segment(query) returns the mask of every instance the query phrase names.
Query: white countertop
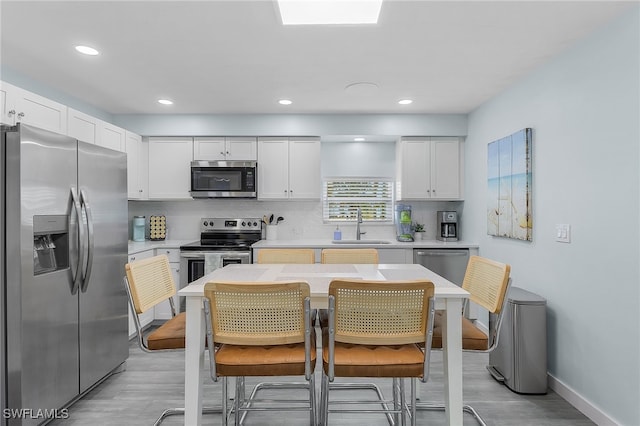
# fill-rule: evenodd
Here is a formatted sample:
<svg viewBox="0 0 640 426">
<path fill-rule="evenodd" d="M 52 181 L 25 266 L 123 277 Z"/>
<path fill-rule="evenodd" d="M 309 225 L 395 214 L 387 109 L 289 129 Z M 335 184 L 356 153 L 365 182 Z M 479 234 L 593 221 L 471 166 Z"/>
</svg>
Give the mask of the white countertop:
<svg viewBox="0 0 640 426">
<path fill-rule="evenodd" d="M 451 242 L 446 242 L 435 240 L 429 240 L 409 242 L 400 242 L 396 240 L 388 239 L 383 240 L 391 242 L 388 244 L 379 244 L 374 243 L 370 244 L 336 244 L 328 239 L 298 239 L 294 240 L 262 240 L 252 245 L 253 249 L 266 248 L 326 248 L 330 247 L 335 248 L 347 248 L 368 247 L 396 249 L 430 248 L 443 249 L 478 248 L 478 243 L 471 243 L 463 241 Z"/>
<path fill-rule="evenodd" d="M 253 249 L 266 248 L 315 248 L 319 249 L 328 247 L 339 248 L 373 247 L 381 249 L 385 248 L 392 249 L 412 249 L 416 248 L 447 249 L 474 248 L 478 248 L 478 244 L 463 241 L 451 242 L 444 242 L 436 240 L 429 240 L 410 242 L 400 242 L 391 239 L 385 240 L 391 242 L 388 244 L 334 244 L 330 239 L 297 239 L 293 240 L 262 240 L 252 245 Z M 143 242 L 128 241 L 128 253 L 133 254 L 144 251 L 160 248 L 173 248 L 177 249 L 181 246 L 192 242 L 196 239 L 190 240 L 175 240 L 153 241 L 147 240 Z"/>
<path fill-rule="evenodd" d="M 159 248 L 178 248 L 182 245 L 193 242 L 195 239 L 193 240 L 169 240 L 155 241 L 147 240 L 143 242 L 128 241 L 128 254 L 132 254 L 148 250 Z"/>
</svg>

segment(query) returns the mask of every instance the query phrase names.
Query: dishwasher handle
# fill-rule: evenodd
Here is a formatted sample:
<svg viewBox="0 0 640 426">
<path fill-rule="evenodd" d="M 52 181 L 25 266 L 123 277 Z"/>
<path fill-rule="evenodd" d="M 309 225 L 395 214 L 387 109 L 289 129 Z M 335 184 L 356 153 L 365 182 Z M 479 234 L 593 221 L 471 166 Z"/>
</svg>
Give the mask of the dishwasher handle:
<svg viewBox="0 0 640 426">
<path fill-rule="evenodd" d="M 469 256 L 469 250 L 451 250 L 419 250 L 414 253 L 418 256 Z"/>
</svg>

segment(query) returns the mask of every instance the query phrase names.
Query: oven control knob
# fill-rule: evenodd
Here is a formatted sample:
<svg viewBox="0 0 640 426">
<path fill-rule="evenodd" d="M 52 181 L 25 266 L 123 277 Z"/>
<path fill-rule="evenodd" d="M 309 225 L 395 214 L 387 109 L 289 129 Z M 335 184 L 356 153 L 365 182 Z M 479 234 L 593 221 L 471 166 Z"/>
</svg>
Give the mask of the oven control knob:
<svg viewBox="0 0 640 426">
<path fill-rule="evenodd" d="M 205 227 L 208 226 L 208 222 L 206 221 L 205 220 L 203 224 Z"/>
<path fill-rule="evenodd" d="M 258 226 L 257 222 L 253 222 L 253 226 Z"/>
<path fill-rule="evenodd" d="M 243 227 L 246 226 L 246 223 L 243 221 L 241 224 Z"/>
</svg>

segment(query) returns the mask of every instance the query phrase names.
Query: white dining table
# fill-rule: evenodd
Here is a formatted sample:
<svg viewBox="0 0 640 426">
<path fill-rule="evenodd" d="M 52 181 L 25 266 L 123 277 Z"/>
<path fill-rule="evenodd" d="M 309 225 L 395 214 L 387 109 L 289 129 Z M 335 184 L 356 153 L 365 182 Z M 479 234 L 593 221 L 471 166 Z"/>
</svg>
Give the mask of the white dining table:
<svg viewBox="0 0 640 426">
<path fill-rule="evenodd" d="M 443 325 L 443 363 L 444 367 L 446 416 L 450 425 L 463 425 L 461 312 L 463 301 L 469 297 L 469 293 L 460 287 L 418 264 L 232 264 L 216 270 L 193 282 L 179 291 L 177 295 L 186 297 L 186 340 L 185 363 L 185 425 L 200 426 L 202 419 L 202 392 L 203 386 L 202 373 L 204 364 L 205 330 L 203 303 L 204 285 L 211 281 L 267 282 L 271 281 L 302 280 L 310 285 L 312 308 L 328 308 L 328 288 L 332 279 L 354 279 L 387 281 L 425 279 L 432 281 L 435 286 L 436 309 L 446 309 Z"/>
</svg>

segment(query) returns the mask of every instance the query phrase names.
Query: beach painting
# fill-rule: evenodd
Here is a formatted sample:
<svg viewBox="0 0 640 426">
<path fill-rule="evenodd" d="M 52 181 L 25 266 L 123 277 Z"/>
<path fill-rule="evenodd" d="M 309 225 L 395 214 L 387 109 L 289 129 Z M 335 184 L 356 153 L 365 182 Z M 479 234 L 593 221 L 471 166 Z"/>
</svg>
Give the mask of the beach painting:
<svg viewBox="0 0 640 426">
<path fill-rule="evenodd" d="M 532 182 L 531 152 L 532 148 L 532 128 L 526 128 L 513 134 L 488 144 L 488 160 L 487 231 L 489 235 L 528 241 L 532 241 L 532 202 L 531 198 Z"/>
</svg>

